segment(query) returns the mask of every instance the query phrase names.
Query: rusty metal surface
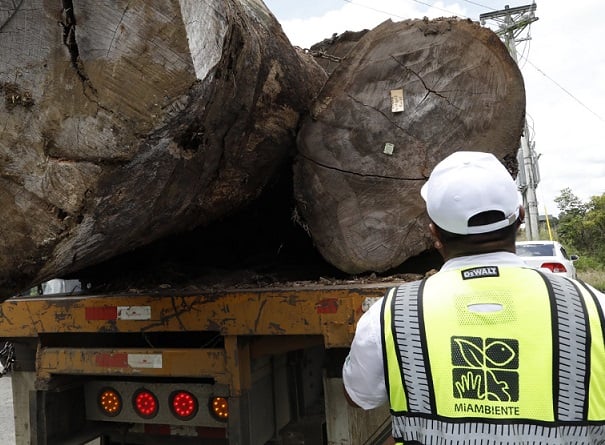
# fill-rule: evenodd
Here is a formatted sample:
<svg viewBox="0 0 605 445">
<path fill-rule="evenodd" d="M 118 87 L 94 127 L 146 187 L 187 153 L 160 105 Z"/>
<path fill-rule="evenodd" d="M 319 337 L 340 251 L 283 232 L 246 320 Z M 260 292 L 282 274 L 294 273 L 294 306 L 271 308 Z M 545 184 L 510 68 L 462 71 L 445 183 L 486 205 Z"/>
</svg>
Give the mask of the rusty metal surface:
<svg viewBox="0 0 605 445">
<path fill-rule="evenodd" d="M 342 285 L 276 289 L 238 290 L 191 295 L 129 295 L 20 297 L 5 301 L 0 307 L 0 338 L 33 338 L 45 333 L 124 333 L 214 331 L 224 335 L 322 335 L 326 347 L 347 347 L 352 339 L 356 323 L 362 313 L 362 305 L 365 299 L 381 297 L 394 283 L 380 283 L 356 286 Z"/>
<path fill-rule="evenodd" d="M 132 349 L 107 349 L 95 348 L 90 350 L 74 348 L 40 348 L 37 355 L 37 365 L 38 377 L 43 380 L 53 374 L 82 375 L 116 376 L 163 377 L 193 377 L 197 378 L 212 377 L 219 383 L 228 384 L 229 380 L 225 366 L 225 351 L 221 349 Z"/>
</svg>

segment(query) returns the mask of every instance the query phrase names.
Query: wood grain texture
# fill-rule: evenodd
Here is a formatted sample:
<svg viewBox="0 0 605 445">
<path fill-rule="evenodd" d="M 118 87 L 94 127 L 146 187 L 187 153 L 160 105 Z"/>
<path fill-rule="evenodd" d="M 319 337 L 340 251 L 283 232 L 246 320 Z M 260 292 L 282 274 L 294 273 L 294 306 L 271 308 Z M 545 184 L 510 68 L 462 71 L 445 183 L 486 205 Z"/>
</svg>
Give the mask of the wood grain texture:
<svg viewBox="0 0 605 445">
<path fill-rule="evenodd" d="M 300 213 L 315 244 L 325 259 L 346 273 L 385 272 L 431 247 L 424 204 L 418 192 L 435 164 L 455 150 L 491 151 L 507 164 L 514 163 L 522 130 L 525 108 L 525 94 L 522 75 L 497 35 L 473 22 L 454 19 L 433 20 L 411 20 L 395 23 L 388 21 L 362 35 L 333 72 L 298 134 L 299 153 L 295 166 L 295 192 Z M 405 111 L 392 113 L 390 91 L 403 89 Z M 392 154 L 385 153 L 386 144 L 392 144 Z M 329 53 L 331 47 L 324 45 L 324 50 Z"/>
<path fill-rule="evenodd" d="M 301 114 L 305 113 L 327 77 L 313 59 L 292 47 L 275 19 L 259 0 L 216 0 L 201 2 L 190 0 L 139 0 L 104 2 L 89 0 L 22 0 L 0 0 L 0 181 L 0 295 L 7 296 L 30 285 L 80 269 L 166 236 L 220 219 L 256 198 L 277 170 L 284 168 L 295 148 L 295 133 Z"/>
</svg>

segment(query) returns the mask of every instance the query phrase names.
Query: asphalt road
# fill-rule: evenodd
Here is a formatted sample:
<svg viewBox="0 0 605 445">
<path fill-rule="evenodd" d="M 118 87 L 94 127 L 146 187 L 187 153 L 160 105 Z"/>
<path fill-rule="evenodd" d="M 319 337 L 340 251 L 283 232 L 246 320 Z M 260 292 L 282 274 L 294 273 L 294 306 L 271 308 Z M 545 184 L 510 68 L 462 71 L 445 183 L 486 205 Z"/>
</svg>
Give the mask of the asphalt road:
<svg viewBox="0 0 605 445">
<path fill-rule="evenodd" d="M 12 404 L 12 389 L 10 377 L 5 376 L 5 377 L 0 378 L 0 444 L 5 445 L 15 445 L 14 432 L 14 424 Z"/>
</svg>

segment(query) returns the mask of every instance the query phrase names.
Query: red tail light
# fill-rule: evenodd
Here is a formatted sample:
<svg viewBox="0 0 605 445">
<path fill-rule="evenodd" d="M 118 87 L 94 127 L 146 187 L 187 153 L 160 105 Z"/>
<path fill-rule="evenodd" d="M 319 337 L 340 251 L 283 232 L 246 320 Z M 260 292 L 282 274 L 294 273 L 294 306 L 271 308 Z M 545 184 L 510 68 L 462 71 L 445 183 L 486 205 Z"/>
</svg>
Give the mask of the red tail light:
<svg viewBox="0 0 605 445">
<path fill-rule="evenodd" d="M 183 391 L 176 391 L 171 394 L 169 400 L 171 410 L 175 417 L 181 420 L 188 420 L 194 417 L 197 413 L 199 406 L 198 399 L 194 395 L 187 391 L 181 390 Z"/>
<path fill-rule="evenodd" d="M 143 418 L 149 419 L 154 417 L 157 415 L 159 406 L 158 401 L 156 397 L 151 391 L 144 389 L 140 389 L 134 393 L 133 398 L 133 406 L 136 413 Z"/>
<path fill-rule="evenodd" d="M 564 265 L 560 263 L 550 262 L 546 263 L 544 263 L 540 266 L 543 268 L 546 268 L 555 273 L 563 273 L 567 272 L 567 271 Z"/>
</svg>

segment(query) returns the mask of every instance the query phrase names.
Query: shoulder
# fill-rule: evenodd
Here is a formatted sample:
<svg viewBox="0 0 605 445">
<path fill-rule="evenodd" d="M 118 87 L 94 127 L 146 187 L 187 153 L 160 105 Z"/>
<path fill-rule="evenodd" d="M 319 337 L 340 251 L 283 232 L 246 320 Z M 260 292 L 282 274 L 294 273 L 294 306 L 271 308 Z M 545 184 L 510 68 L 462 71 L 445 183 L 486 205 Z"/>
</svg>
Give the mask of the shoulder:
<svg viewBox="0 0 605 445">
<path fill-rule="evenodd" d="M 549 282 L 555 294 L 567 294 L 571 292 L 582 294 L 586 297 L 590 297 L 595 300 L 596 304 L 600 306 L 605 311 L 605 294 L 582 280 L 569 278 L 565 276 L 544 272 L 539 272 L 547 282 Z"/>
<path fill-rule="evenodd" d="M 414 296 L 418 294 L 419 289 L 423 286 L 425 282 L 429 277 L 424 279 L 403 283 L 393 288 L 388 292 L 395 296 L 399 297 L 404 296 Z M 432 275 L 434 276 L 438 274 Z"/>
<path fill-rule="evenodd" d="M 583 281 L 579 280 L 575 280 L 579 285 L 591 294 L 599 303 L 601 307 L 605 308 L 605 294 L 587 283 Z"/>
</svg>

